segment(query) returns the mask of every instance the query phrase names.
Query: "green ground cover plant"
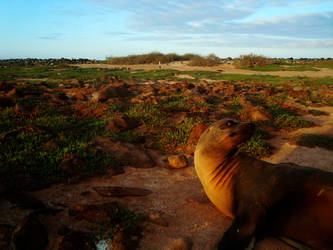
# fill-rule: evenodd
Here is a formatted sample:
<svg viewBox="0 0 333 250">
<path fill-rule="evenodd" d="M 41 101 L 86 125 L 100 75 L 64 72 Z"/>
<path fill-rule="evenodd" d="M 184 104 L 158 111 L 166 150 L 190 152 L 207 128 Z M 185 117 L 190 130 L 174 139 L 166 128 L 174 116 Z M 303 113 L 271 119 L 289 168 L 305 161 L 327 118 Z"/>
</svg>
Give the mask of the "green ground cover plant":
<svg viewBox="0 0 333 250">
<path fill-rule="evenodd" d="M 249 70 L 258 71 L 319 71 L 319 69 L 317 69 L 309 65 L 298 65 L 284 66 L 272 64 L 268 64 L 270 65 L 262 66 L 257 66 L 253 67 L 247 66 L 241 66 L 240 68 Z"/>
<path fill-rule="evenodd" d="M 59 167 L 63 159 L 74 156 L 77 161 L 84 162 L 81 167 L 79 172 L 81 177 L 89 176 L 102 173 L 109 167 L 116 167 L 120 164 L 118 161 L 105 155 L 100 152 L 94 152 L 89 149 L 88 145 L 91 140 L 99 136 L 104 136 L 108 133 L 104 128 L 107 120 L 100 120 L 95 117 L 91 118 L 84 118 L 76 116 L 71 109 L 46 107 L 34 116 L 26 116 L 16 114 L 13 108 L 7 108 L 2 111 L 0 117 L 0 152 L 1 171 L 0 178 L 2 183 L 15 186 L 15 182 L 26 176 L 37 179 L 42 179 L 47 182 L 52 183 L 68 179 Z M 48 143 L 53 145 L 51 148 L 47 148 Z"/>
</svg>

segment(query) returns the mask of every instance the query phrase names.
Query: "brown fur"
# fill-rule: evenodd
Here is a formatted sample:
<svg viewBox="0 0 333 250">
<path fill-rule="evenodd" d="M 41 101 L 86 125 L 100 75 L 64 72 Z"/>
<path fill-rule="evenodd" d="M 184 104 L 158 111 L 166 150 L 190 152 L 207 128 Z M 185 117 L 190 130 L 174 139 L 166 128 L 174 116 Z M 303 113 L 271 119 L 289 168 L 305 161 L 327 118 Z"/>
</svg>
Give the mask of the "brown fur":
<svg viewBox="0 0 333 250">
<path fill-rule="evenodd" d="M 237 151 L 237 146 L 251 137 L 254 131 L 254 126 L 249 123 L 240 123 L 225 119 L 215 123 L 203 133 L 198 143 L 195 153 L 195 167 L 201 182 L 208 197 L 222 213 L 234 220 L 232 225 L 227 231 L 219 243 L 219 249 L 244 249 L 250 242 L 253 236 L 259 237 L 264 233 L 268 232 L 274 235 L 286 237 L 306 244 L 316 249 L 332 249 L 333 245 L 333 174 L 331 173 L 308 167 L 303 167 L 293 164 L 271 164 L 248 156 Z"/>
</svg>

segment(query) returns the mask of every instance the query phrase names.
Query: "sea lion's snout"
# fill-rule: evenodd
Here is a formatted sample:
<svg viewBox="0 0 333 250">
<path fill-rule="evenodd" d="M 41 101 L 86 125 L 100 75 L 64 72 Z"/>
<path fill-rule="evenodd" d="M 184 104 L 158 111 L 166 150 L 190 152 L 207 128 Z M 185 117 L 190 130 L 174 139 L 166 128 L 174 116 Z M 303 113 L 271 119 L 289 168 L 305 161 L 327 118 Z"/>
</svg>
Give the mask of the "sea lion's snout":
<svg viewBox="0 0 333 250">
<path fill-rule="evenodd" d="M 235 145 L 235 146 L 249 139 L 253 134 L 255 130 L 255 125 L 252 123 L 235 123 L 233 127 L 229 127 L 229 136 L 230 140 L 232 140 Z"/>
</svg>

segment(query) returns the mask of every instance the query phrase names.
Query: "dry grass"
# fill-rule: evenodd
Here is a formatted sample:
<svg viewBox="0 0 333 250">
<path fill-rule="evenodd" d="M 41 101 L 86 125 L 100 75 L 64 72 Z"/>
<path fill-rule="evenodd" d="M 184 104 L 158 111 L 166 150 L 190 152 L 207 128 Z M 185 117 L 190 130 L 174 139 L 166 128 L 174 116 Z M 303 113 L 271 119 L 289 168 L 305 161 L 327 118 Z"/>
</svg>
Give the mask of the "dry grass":
<svg viewBox="0 0 333 250">
<path fill-rule="evenodd" d="M 261 66 L 268 66 L 266 65 L 270 64 L 270 60 L 267 57 L 259 55 L 258 55 L 251 53 L 252 54 L 245 55 L 241 55 L 239 59 L 237 61 L 238 66 L 254 67 Z"/>
<path fill-rule="evenodd" d="M 105 61 L 109 64 L 122 65 L 147 64 L 151 64 L 168 63 L 178 61 L 182 61 L 191 60 L 192 58 L 198 56 L 194 54 L 189 54 L 179 55 L 175 53 L 164 54 L 157 52 L 152 52 L 152 53 L 136 55 L 131 55 L 124 57 L 107 57 Z"/>
<path fill-rule="evenodd" d="M 188 65 L 191 66 L 215 66 L 221 63 L 221 59 L 214 54 L 211 54 L 206 57 L 199 56 L 195 56 L 189 61 Z"/>
</svg>

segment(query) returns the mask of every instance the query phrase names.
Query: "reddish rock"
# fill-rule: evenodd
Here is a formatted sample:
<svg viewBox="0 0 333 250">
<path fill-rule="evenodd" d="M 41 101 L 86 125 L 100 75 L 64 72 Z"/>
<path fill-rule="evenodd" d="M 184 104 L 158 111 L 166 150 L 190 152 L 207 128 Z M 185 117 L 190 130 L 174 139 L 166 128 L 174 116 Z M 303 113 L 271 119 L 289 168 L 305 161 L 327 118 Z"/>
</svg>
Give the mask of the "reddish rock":
<svg viewBox="0 0 333 250">
<path fill-rule="evenodd" d="M 84 165 L 84 162 L 83 162 L 79 159 L 73 155 L 70 155 L 63 159 L 59 166 L 59 167 L 66 175 L 71 176 L 75 176 L 80 175 L 81 172 Z"/>
<path fill-rule="evenodd" d="M 48 233 L 45 227 L 39 220 L 36 215 L 30 214 L 19 224 L 17 228 L 13 234 L 13 243 L 16 250 L 25 250 L 27 249 L 42 250 L 46 249 L 48 242 Z"/>
<path fill-rule="evenodd" d="M 0 96 L 0 107 L 10 107 L 15 105 L 15 99 L 11 97 L 4 96 Z"/>
<path fill-rule="evenodd" d="M 95 250 L 97 249 L 95 244 L 93 240 L 93 235 L 90 233 L 77 231 L 73 231 L 64 236 L 64 237 L 60 243 L 59 246 L 58 250 Z"/>
<path fill-rule="evenodd" d="M 182 123 L 187 116 L 187 113 L 185 112 L 178 112 L 180 113 L 170 114 L 170 117 L 167 119 L 170 124 L 178 125 Z"/>
<path fill-rule="evenodd" d="M 182 154 L 178 155 L 173 155 L 168 157 L 168 161 L 170 166 L 173 168 L 183 168 L 188 166 L 187 158 Z"/>
<path fill-rule="evenodd" d="M 95 204 L 80 204 L 72 206 L 69 210 L 69 215 L 74 218 L 78 220 L 85 220 L 89 222 L 93 222 L 93 223 L 106 221 L 107 220 L 116 219 L 118 213 L 120 208 L 119 204 L 116 202 L 109 202 L 111 203 Z M 122 218 L 117 218 L 120 219 Z"/>
<path fill-rule="evenodd" d="M 55 150 L 59 147 L 58 146 L 55 142 L 51 141 L 46 142 L 42 147 L 42 150 L 45 151 L 50 151 Z"/>
<path fill-rule="evenodd" d="M 93 93 L 92 95 L 92 99 L 91 100 L 95 102 L 104 102 L 108 100 L 110 98 L 121 98 L 128 97 L 130 94 L 129 90 L 128 90 L 126 85 L 122 83 L 113 83 L 115 84 L 110 84 L 102 88 L 98 91 Z"/>
<path fill-rule="evenodd" d="M 192 128 L 190 135 L 187 142 L 189 144 L 197 144 L 200 137 L 203 132 L 209 127 L 202 123 L 198 123 L 197 125 Z"/>
<path fill-rule="evenodd" d="M 193 245 L 193 241 L 189 238 L 177 238 L 172 240 L 171 240 L 168 244 L 161 249 L 165 250 L 191 250 Z"/>
<path fill-rule="evenodd" d="M 12 85 L 5 81 L 0 81 L 0 91 L 9 91 L 13 89 L 14 87 Z"/>
<path fill-rule="evenodd" d="M 272 119 L 271 115 L 264 109 L 264 107 L 257 106 L 253 106 L 251 102 L 247 101 L 245 97 L 241 98 L 240 97 L 239 101 L 243 108 L 242 112 L 240 115 L 241 120 L 254 121 L 252 122 L 261 121 L 268 121 Z"/>
<path fill-rule="evenodd" d="M 128 143 L 118 142 L 113 142 L 107 137 L 99 137 L 94 140 L 91 144 L 91 148 L 97 150 L 101 150 L 106 153 L 120 160 L 125 164 L 127 164 L 137 168 L 147 168 L 154 167 L 155 163 L 147 151 L 143 149 L 139 146 Z"/>
<path fill-rule="evenodd" d="M 131 117 L 127 117 L 129 116 L 122 114 L 115 117 L 107 124 L 106 128 L 112 131 L 124 131 L 133 129 L 141 125 L 140 121 L 135 118 Z"/>
<path fill-rule="evenodd" d="M 12 228 L 10 226 L 6 225 L 0 224 L 0 249 L 10 249 L 9 246 L 10 241 L 12 232 Z"/>
<path fill-rule="evenodd" d="M 114 197 L 133 196 L 146 196 L 152 193 L 151 191 L 147 189 L 130 187 L 110 186 L 102 186 L 98 187 L 92 187 L 93 191 L 94 190 L 100 195 L 104 197 Z"/>
</svg>

